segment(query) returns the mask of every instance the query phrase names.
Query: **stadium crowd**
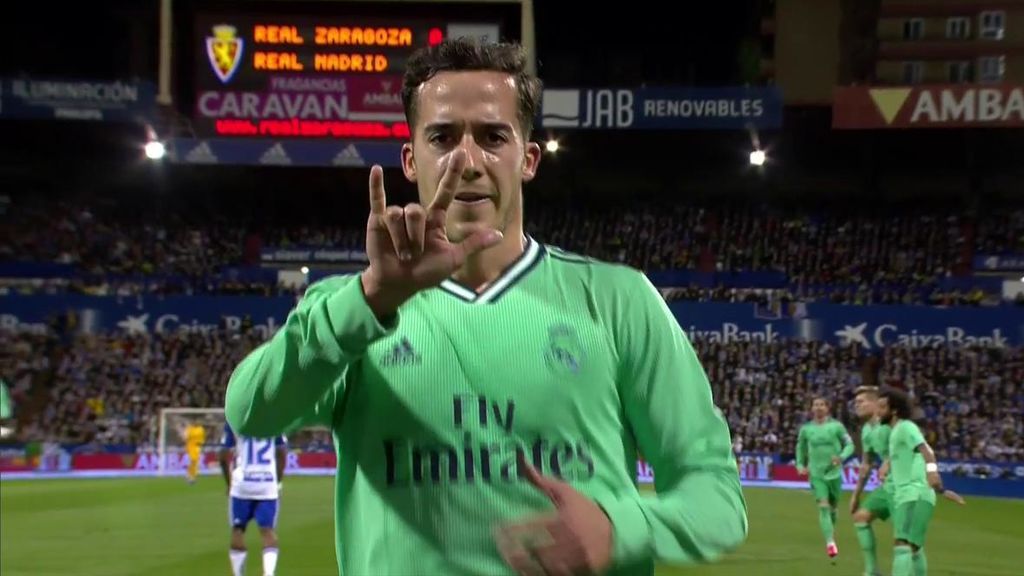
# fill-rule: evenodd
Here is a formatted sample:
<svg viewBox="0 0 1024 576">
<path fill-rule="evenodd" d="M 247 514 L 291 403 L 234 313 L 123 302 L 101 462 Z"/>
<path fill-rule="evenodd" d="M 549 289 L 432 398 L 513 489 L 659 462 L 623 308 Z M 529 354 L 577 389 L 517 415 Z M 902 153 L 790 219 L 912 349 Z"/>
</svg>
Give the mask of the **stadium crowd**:
<svg viewBox="0 0 1024 576">
<path fill-rule="evenodd" d="M 710 208 L 672 204 L 561 210 L 547 206 L 528 217 L 528 232 L 542 241 L 608 261 L 625 263 L 648 271 L 689 270 L 703 273 L 744 271 L 783 274 L 787 285 L 777 297 L 798 301 L 826 301 L 850 304 L 976 305 L 1000 303 L 1000 298 L 977 287 L 960 290 L 939 288 L 940 281 L 971 269 L 973 255 L 1024 251 L 1024 211 L 1011 212 L 978 221 L 950 214 L 873 217 L 828 213 Z M 109 210 L 66 203 L 39 208 L 13 207 L 0 230 L 0 262 L 58 263 L 75 267 L 74 277 L 4 283 L 0 290 L 10 293 L 81 293 L 98 295 L 171 294 L 294 294 L 296 289 L 276 282 L 246 280 L 221 273 L 236 266 L 259 266 L 262 248 L 309 247 L 351 249 L 362 246 L 362 224 L 340 227 L 252 228 L 237 222 L 206 220 L 197 223 L 172 215 L 142 223 L 138 218 L 121 219 Z M 723 300 L 725 288 L 689 286 L 674 297 Z"/>
<path fill-rule="evenodd" d="M 739 450 L 793 454 L 798 428 L 807 418 L 810 400 L 819 393 L 833 400 L 834 413 L 857 437 L 850 404 L 853 389 L 864 383 L 896 385 L 910 390 L 917 400 L 925 434 L 942 458 L 1011 461 L 1024 458 L 1024 349 L 944 348 L 887 348 L 878 356 L 855 345 L 839 347 L 820 341 L 726 342 L 696 340 L 694 344 L 712 383 L 717 402 L 726 414 Z M 54 346 L 49 357 L 25 358 L 24 353 L 40 336 L 3 334 L 4 370 L 16 375 L 8 380 L 17 382 L 29 370 L 46 396 L 32 420 L 18 432 L 22 438 L 92 444 L 151 444 L 156 439 L 159 409 L 166 407 L 220 407 L 232 367 L 260 341 L 255 333 L 244 329 L 234 332 L 82 335 Z"/>
<path fill-rule="evenodd" d="M 774 343 L 750 342 L 715 343 L 697 340 L 694 345 L 705 366 L 717 400 L 727 416 L 737 447 L 748 451 L 793 453 L 800 425 L 808 418 L 807 412 L 813 396 L 822 395 L 832 400 L 834 414 L 854 435 L 859 426 L 853 415 L 851 400 L 855 387 L 865 384 L 897 386 L 910 391 L 918 404 L 916 418 L 921 422 L 923 432 L 940 458 L 1005 461 L 1024 460 L 1024 348 L 928 348 L 888 347 L 877 356 L 856 345 L 840 347 L 819 341 L 810 342 L 792 341 Z"/>
</svg>

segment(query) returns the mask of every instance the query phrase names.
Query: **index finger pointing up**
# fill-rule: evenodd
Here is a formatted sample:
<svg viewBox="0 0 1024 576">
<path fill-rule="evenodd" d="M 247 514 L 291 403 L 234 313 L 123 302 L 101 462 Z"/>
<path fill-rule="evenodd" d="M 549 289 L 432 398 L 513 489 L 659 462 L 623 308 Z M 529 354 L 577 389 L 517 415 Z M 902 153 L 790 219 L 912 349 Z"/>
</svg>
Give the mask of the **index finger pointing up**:
<svg viewBox="0 0 1024 576">
<path fill-rule="evenodd" d="M 371 169 L 369 179 L 369 193 L 371 214 L 382 217 L 385 213 L 387 205 L 386 196 L 383 179 L 383 171 L 380 165 L 374 165 Z"/>
<path fill-rule="evenodd" d="M 430 209 L 436 209 L 446 210 L 450 205 L 453 200 L 465 166 L 465 162 L 466 158 L 464 150 L 460 148 L 451 153 L 447 167 L 440 181 L 434 198 L 430 205 Z"/>
</svg>

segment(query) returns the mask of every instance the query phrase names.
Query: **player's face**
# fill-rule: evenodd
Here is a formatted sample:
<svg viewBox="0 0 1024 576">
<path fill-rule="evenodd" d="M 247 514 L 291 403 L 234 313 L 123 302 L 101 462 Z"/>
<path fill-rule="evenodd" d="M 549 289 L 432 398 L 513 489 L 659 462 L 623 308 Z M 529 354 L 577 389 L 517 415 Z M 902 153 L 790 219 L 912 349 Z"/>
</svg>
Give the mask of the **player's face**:
<svg viewBox="0 0 1024 576">
<path fill-rule="evenodd" d="M 823 418 L 827 416 L 829 411 L 828 404 L 824 400 L 820 399 L 815 399 L 812 404 L 812 413 L 815 418 Z"/>
<path fill-rule="evenodd" d="M 877 403 L 875 399 L 870 397 L 866 394 L 860 394 L 855 399 L 855 411 L 858 417 L 866 420 L 871 418 L 877 413 Z"/>
<path fill-rule="evenodd" d="M 879 398 L 877 404 L 877 411 L 880 418 L 883 422 L 891 422 L 892 418 L 892 412 L 887 398 Z"/>
<path fill-rule="evenodd" d="M 416 182 L 421 203 L 426 206 L 431 202 L 452 153 L 461 147 L 467 155 L 466 166 L 454 200 L 448 211 L 448 236 L 453 241 L 461 241 L 465 224 L 489 226 L 502 231 L 507 236 L 522 234 L 522 183 L 534 177 L 540 159 L 540 148 L 536 143 L 526 142 L 519 123 L 517 89 L 514 78 L 508 74 L 486 71 L 440 72 L 419 87 L 417 115 L 412 141 L 403 147 L 403 170 L 408 180 Z"/>
</svg>

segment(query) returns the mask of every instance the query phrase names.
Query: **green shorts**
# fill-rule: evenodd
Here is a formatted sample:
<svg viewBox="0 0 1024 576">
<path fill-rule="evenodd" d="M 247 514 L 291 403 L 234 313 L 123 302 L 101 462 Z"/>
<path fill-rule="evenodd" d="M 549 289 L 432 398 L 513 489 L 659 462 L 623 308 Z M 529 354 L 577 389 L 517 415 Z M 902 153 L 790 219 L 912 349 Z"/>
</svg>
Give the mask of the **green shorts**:
<svg viewBox="0 0 1024 576">
<path fill-rule="evenodd" d="M 893 514 L 894 539 L 899 540 L 904 540 L 918 547 L 923 547 L 928 528 L 934 509 L 934 504 L 924 500 L 916 500 L 896 505 Z"/>
<path fill-rule="evenodd" d="M 812 491 L 816 501 L 827 500 L 834 507 L 839 500 L 842 488 L 842 477 L 833 479 L 812 478 L 810 480 Z"/>
<path fill-rule="evenodd" d="M 868 494 L 867 498 L 861 502 L 861 509 L 865 510 L 871 513 L 874 518 L 884 521 L 888 519 L 892 512 L 893 501 L 891 492 L 884 488 L 879 487 Z"/>
</svg>

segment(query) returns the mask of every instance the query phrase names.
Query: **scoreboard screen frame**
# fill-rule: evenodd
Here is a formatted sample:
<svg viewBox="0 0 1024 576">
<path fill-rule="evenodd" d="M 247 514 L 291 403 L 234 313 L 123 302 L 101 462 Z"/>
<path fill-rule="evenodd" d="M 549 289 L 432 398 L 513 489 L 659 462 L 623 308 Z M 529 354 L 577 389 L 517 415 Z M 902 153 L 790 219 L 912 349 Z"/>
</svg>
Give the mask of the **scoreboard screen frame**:
<svg viewBox="0 0 1024 576">
<path fill-rule="evenodd" d="M 301 140 L 345 139 L 388 142 L 407 141 L 409 136 L 400 97 L 402 72 L 412 51 L 438 42 L 445 37 L 485 33 L 503 41 L 518 40 L 518 4 L 399 4 L 391 2 L 344 3 L 319 3 L 302 11 L 260 10 L 196 10 L 187 15 L 192 35 L 178 35 L 179 51 L 177 93 L 180 111 L 191 118 L 192 130 L 198 138 Z"/>
</svg>

